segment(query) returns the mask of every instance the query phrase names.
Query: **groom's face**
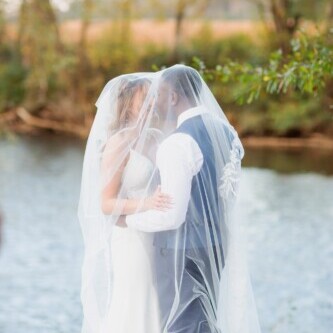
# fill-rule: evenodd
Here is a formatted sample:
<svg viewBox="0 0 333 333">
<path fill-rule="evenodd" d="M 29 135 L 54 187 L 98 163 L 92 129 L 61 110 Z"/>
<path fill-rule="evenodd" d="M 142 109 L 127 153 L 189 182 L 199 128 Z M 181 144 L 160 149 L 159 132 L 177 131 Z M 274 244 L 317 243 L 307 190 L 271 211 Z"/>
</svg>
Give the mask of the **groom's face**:
<svg viewBox="0 0 333 333">
<path fill-rule="evenodd" d="M 171 114 L 172 110 L 172 99 L 171 101 L 172 91 L 171 86 L 166 82 L 162 80 L 159 85 L 157 95 L 156 105 L 157 111 L 159 115 L 162 119 L 170 119 Z"/>
</svg>

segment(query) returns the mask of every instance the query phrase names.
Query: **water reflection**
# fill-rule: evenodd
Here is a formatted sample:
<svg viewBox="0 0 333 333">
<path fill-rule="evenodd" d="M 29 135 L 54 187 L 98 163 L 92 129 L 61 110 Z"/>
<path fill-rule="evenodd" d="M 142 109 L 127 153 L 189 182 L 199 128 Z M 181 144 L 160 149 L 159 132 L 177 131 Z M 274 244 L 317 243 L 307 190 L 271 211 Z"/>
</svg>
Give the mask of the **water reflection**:
<svg viewBox="0 0 333 333">
<path fill-rule="evenodd" d="M 333 175 L 333 151 L 326 149 L 319 150 L 307 148 L 302 149 L 298 148 L 288 149 L 279 149 L 273 150 L 265 148 L 245 148 L 245 155 L 243 161 L 243 166 L 248 167 L 266 168 L 278 171 L 280 173 L 293 173 L 314 172 L 329 175 Z"/>
<path fill-rule="evenodd" d="M 48 136 L 12 141 L 0 141 L 0 199 L 5 218 L 3 240 L 0 256 L 0 333 L 32 333 L 41 332 L 54 333 L 80 332 L 82 316 L 80 301 L 80 279 L 83 245 L 76 215 L 83 155 L 85 144 L 81 141 Z M 237 213 L 247 234 L 250 266 L 263 332 L 279 332 L 283 333 L 308 332 L 327 333 L 333 325 L 332 311 L 333 301 L 330 291 L 333 281 L 333 275 L 330 262 L 333 251 L 332 239 L 333 233 L 333 208 L 331 203 L 333 196 L 332 155 L 324 153 L 316 154 L 312 151 L 275 151 L 246 149 L 240 196 L 237 206 Z"/>
</svg>

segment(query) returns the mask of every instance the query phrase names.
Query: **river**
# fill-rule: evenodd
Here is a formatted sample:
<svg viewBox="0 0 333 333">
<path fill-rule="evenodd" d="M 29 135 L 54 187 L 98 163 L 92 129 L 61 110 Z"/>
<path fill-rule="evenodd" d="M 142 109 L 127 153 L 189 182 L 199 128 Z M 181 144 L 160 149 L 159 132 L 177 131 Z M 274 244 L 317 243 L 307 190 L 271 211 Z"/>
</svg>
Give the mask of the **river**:
<svg viewBox="0 0 333 333">
<path fill-rule="evenodd" d="M 4 216 L 3 239 L 0 254 L 0 333 L 80 333 L 82 313 L 80 299 L 80 279 L 83 250 L 82 238 L 76 214 L 83 156 L 85 144 L 78 140 L 53 136 L 0 139 L 0 206 Z M 240 193 L 236 209 L 247 237 L 248 247 L 248 260 L 261 324 L 263 333 L 331 333 L 333 326 L 333 274 L 332 270 L 333 238 L 333 152 L 306 150 L 262 150 L 245 148 Z"/>
</svg>

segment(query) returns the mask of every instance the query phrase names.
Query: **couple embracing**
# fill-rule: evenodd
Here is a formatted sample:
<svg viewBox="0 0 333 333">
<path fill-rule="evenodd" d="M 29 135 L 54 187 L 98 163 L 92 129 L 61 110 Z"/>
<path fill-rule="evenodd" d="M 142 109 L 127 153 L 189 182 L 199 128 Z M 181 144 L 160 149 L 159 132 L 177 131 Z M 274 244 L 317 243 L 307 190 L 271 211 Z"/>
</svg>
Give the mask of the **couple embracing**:
<svg viewBox="0 0 333 333">
<path fill-rule="evenodd" d="M 85 152 L 78 214 L 85 246 L 82 279 L 81 297 L 84 315 L 82 333 L 259 333 L 260 329 L 249 275 L 247 269 L 246 254 L 237 219 L 234 215 L 234 208 L 237 196 L 244 150 L 236 131 L 230 123 L 210 90 L 196 70 L 184 65 L 175 65 L 155 73 L 137 73 L 122 75 L 113 79 L 107 83 L 96 103 L 97 111 L 90 133 Z"/>
</svg>

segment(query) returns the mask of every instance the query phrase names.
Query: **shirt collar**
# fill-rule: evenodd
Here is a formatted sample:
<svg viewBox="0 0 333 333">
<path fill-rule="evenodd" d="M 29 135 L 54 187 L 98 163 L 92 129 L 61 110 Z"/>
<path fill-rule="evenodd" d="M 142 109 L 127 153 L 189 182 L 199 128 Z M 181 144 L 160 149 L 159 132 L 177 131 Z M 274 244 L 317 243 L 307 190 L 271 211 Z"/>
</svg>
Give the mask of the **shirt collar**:
<svg viewBox="0 0 333 333">
<path fill-rule="evenodd" d="M 186 120 L 188 119 L 204 113 L 205 113 L 209 112 L 202 106 L 204 105 L 198 105 L 200 106 L 193 107 L 188 109 L 180 114 L 177 119 L 177 128 Z"/>
</svg>

